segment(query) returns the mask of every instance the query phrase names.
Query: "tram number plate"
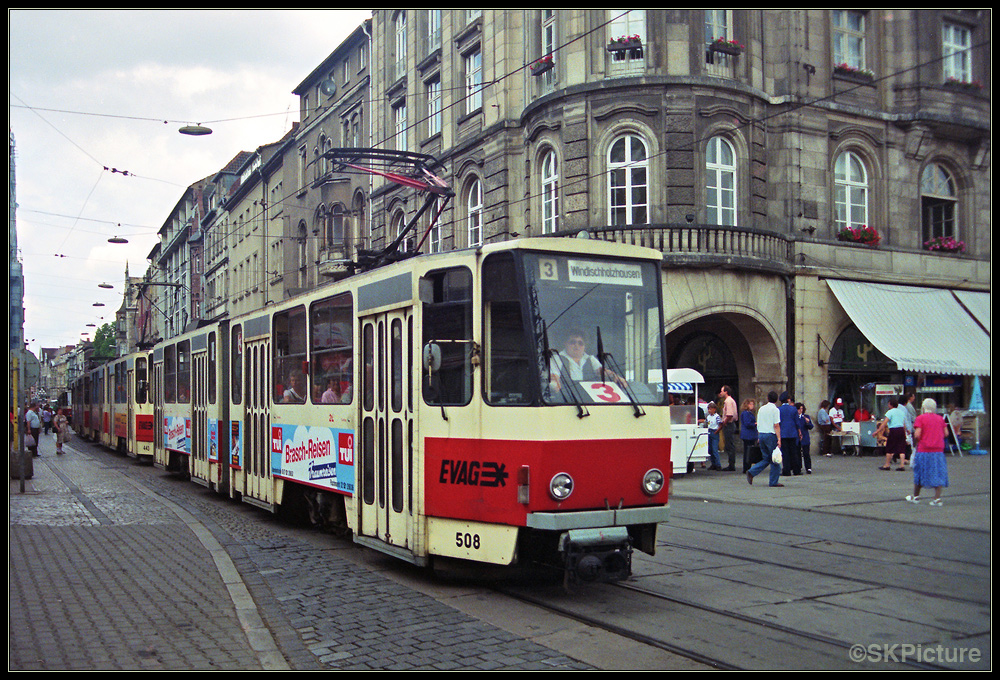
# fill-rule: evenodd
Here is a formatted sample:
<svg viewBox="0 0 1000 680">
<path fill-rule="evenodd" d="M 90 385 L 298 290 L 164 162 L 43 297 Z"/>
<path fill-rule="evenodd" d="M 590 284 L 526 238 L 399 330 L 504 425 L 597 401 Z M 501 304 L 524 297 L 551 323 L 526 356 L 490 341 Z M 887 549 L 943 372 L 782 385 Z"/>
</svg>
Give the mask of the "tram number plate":
<svg viewBox="0 0 1000 680">
<path fill-rule="evenodd" d="M 518 528 L 514 526 L 467 521 L 436 517 L 427 517 L 427 540 L 428 550 L 432 554 L 495 564 L 509 565 L 513 563 L 518 533 Z"/>
<path fill-rule="evenodd" d="M 479 534 L 473 534 L 460 532 L 456 532 L 456 546 L 459 548 L 472 549 L 479 550 L 481 541 Z"/>
</svg>

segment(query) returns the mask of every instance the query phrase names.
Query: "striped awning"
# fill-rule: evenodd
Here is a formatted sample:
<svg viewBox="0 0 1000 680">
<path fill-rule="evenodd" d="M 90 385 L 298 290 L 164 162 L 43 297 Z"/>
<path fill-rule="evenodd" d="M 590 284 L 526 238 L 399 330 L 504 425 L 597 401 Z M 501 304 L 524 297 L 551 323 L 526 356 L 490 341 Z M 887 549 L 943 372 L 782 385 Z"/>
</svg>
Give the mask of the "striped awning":
<svg viewBox="0 0 1000 680">
<path fill-rule="evenodd" d="M 950 290 L 855 281 L 827 280 L 828 285 L 845 311 L 864 336 L 880 351 L 895 362 L 900 371 L 958 375 L 990 375 L 990 335 L 983 329 L 988 327 L 988 293 L 986 298 L 987 325 L 983 326 Z M 977 297 L 973 303 L 978 306 L 981 302 Z"/>
</svg>

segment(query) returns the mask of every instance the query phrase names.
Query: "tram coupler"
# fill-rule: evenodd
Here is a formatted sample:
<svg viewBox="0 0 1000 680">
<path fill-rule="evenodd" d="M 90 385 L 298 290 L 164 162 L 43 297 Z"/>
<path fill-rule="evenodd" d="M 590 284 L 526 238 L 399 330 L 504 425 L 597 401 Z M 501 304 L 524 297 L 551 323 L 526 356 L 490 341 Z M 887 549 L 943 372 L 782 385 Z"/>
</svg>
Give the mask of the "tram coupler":
<svg viewBox="0 0 1000 680">
<path fill-rule="evenodd" d="M 603 582 L 623 580 L 631 574 L 632 543 L 626 527 L 608 527 L 602 528 L 569 530 L 560 536 L 559 548 L 563 555 L 567 579 L 572 581 Z"/>
</svg>

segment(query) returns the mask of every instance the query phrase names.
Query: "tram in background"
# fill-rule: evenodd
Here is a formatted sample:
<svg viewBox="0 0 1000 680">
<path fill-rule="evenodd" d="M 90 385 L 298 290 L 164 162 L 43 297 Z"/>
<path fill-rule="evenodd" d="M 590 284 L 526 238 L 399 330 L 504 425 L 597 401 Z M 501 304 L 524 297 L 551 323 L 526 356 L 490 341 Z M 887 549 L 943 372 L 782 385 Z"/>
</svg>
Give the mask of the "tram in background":
<svg viewBox="0 0 1000 680">
<path fill-rule="evenodd" d="M 157 345 L 152 352 L 152 387 L 154 420 L 159 426 L 154 439 L 154 464 L 163 469 L 181 474 L 206 487 L 228 494 L 229 462 L 224 432 L 228 426 L 228 403 L 225 393 L 224 356 L 225 322 L 193 330 Z"/>
<path fill-rule="evenodd" d="M 148 388 L 149 358 L 147 352 L 138 352 L 91 369 L 72 386 L 74 429 L 79 436 L 141 460 L 152 460 L 155 429 L 152 400 Z"/>
</svg>

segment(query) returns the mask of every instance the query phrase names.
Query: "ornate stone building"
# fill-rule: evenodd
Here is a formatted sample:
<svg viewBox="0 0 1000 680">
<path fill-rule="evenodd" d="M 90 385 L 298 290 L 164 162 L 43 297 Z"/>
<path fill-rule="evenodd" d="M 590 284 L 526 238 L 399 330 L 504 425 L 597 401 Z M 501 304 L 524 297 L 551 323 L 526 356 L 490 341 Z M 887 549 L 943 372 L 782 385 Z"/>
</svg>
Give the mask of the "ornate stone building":
<svg viewBox="0 0 1000 680">
<path fill-rule="evenodd" d="M 974 312 L 990 305 L 990 11 L 984 10 L 375 10 L 372 23 L 372 146 L 430 154 L 444 162 L 440 173 L 457 193 L 421 249 L 463 248 L 524 235 L 590 232 L 591 236 L 647 244 L 664 252 L 665 332 L 673 366 L 691 366 L 705 373 L 711 390 L 730 383 L 740 399 L 787 388 L 814 412 L 820 400 L 840 396 L 850 404 L 874 399 L 874 383 L 951 390 L 939 400 L 968 403 L 971 375 L 989 375 L 989 317 Z M 392 239 L 422 201 L 410 190 L 376 180 L 372 183 L 370 237 L 375 245 Z M 899 341 L 918 334 L 916 350 Z M 874 304 L 886 305 L 871 321 Z M 418 228 L 410 248 L 424 236 Z"/>
</svg>

